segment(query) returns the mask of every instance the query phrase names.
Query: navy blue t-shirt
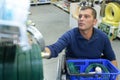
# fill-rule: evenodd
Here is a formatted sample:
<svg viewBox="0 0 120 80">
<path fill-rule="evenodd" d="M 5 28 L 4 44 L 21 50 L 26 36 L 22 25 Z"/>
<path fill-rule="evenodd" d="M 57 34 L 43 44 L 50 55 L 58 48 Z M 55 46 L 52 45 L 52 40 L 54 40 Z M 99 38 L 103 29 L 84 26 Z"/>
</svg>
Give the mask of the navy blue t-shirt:
<svg viewBox="0 0 120 80">
<path fill-rule="evenodd" d="M 103 55 L 107 57 L 105 58 L 111 61 L 116 59 L 115 55 L 112 49 L 111 44 L 107 35 L 103 32 L 95 28 L 94 27 L 94 31 L 92 37 L 91 36 L 90 40 L 85 39 L 80 33 L 78 28 L 74 28 L 70 30 L 63 34 L 57 41 L 57 42 L 51 45 L 47 46 L 51 51 L 51 57 L 57 57 L 60 52 L 64 49 L 66 49 L 65 52 L 67 57 L 75 58 L 84 59 L 97 59 L 101 57 L 101 54 L 105 54 Z"/>
</svg>

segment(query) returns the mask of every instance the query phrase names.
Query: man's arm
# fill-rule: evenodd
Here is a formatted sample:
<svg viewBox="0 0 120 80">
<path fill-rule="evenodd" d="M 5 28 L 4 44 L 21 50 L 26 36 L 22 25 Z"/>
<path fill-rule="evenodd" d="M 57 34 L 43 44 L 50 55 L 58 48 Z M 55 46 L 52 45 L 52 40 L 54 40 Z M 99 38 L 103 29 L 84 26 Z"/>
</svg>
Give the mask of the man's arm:
<svg viewBox="0 0 120 80">
<path fill-rule="evenodd" d="M 118 65 L 116 60 L 112 60 L 111 62 L 114 66 L 118 68 Z M 117 80 L 119 80 L 118 76 L 116 79 Z"/>
<path fill-rule="evenodd" d="M 117 61 L 116 60 L 112 60 L 111 63 L 116 67 L 118 67 Z"/>
</svg>

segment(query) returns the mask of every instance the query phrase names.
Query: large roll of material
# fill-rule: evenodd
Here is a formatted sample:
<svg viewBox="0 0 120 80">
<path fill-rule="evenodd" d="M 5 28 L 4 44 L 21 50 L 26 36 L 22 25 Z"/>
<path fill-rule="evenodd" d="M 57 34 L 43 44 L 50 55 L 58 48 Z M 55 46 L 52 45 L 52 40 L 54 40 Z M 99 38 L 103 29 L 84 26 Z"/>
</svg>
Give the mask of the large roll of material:
<svg viewBox="0 0 120 80">
<path fill-rule="evenodd" d="M 102 22 L 112 25 L 118 27 L 119 26 L 119 22 L 111 21 L 106 19 L 106 18 L 105 16 L 102 20 Z"/>
<path fill-rule="evenodd" d="M 31 44 L 31 49 L 24 51 L 22 49 L 19 45 L 16 45 L 11 42 L 7 41 L 9 42 L 0 43 L 0 80 L 44 80 L 43 69 L 43 64 L 41 55 L 40 54 L 43 47 L 44 49 L 44 46 L 40 44 L 43 41 L 37 42 L 37 40 L 42 40 L 40 36 L 35 37 L 37 36 L 32 35 L 32 33 L 30 34 L 28 34 L 29 40 L 30 46 Z"/>
<path fill-rule="evenodd" d="M 22 51 L 22 49 L 18 46 L 15 45 L 11 46 L 0 46 L 0 80 L 43 80 L 43 68 L 42 59 L 40 55 L 40 51 L 41 51 L 38 45 L 37 44 L 33 44 L 31 49 L 27 51 Z"/>
<path fill-rule="evenodd" d="M 105 14 L 106 20 L 117 22 L 119 22 L 120 20 L 120 14 L 119 16 L 120 12 L 120 5 L 117 3 L 110 3 L 106 6 L 105 10 Z"/>
<path fill-rule="evenodd" d="M 45 42 L 43 36 L 38 29 L 34 26 L 28 26 L 27 29 L 28 34 L 31 35 L 31 38 L 34 38 L 37 43 L 41 49 L 41 51 L 44 51 L 45 46 Z"/>
</svg>

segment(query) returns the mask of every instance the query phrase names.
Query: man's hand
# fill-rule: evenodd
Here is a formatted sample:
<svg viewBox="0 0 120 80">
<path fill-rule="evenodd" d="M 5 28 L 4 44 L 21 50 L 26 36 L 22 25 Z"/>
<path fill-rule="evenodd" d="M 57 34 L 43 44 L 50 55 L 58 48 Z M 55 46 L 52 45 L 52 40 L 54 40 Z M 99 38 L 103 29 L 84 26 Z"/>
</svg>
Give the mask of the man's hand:
<svg viewBox="0 0 120 80">
<path fill-rule="evenodd" d="M 41 57 L 43 58 L 47 58 L 48 59 L 50 57 L 51 53 L 50 49 L 47 47 L 45 47 L 45 51 L 43 52 L 41 52 Z"/>
<path fill-rule="evenodd" d="M 41 52 L 41 57 L 44 58 L 48 59 L 50 57 L 50 53 L 45 52 Z"/>
</svg>

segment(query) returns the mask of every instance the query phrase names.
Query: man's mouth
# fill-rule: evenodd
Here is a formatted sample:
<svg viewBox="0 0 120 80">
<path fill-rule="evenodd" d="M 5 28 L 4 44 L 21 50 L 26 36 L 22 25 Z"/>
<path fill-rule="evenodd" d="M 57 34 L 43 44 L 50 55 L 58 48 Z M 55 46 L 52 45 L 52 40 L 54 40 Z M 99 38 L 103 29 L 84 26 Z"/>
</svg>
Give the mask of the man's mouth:
<svg viewBox="0 0 120 80">
<path fill-rule="evenodd" d="M 86 25 L 83 23 L 79 23 L 79 27 L 80 26 Z"/>
</svg>

